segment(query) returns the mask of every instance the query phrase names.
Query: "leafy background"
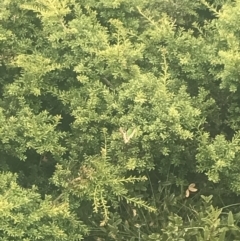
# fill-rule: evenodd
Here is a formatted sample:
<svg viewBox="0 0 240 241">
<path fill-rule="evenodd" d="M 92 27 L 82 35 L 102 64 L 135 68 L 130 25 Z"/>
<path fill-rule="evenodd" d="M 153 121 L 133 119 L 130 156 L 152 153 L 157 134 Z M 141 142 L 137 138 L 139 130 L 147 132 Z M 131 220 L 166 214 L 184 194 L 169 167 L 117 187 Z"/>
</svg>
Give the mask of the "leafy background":
<svg viewBox="0 0 240 241">
<path fill-rule="evenodd" d="M 120 240 L 203 241 L 240 240 L 239 220 L 240 216 L 239 203 L 240 184 L 239 171 L 240 144 L 239 71 L 239 15 L 240 1 L 217 0 L 207 1 L 173 0 L 149 1 L 67 0 L 5 0 L 0 7 L 0 166 L 1 170 L 0 207 L 0 235 L 2 240 Z M 185 193 L 190 183 L 195 183 L 197 190 L 186 197 Z"/>
</svg>

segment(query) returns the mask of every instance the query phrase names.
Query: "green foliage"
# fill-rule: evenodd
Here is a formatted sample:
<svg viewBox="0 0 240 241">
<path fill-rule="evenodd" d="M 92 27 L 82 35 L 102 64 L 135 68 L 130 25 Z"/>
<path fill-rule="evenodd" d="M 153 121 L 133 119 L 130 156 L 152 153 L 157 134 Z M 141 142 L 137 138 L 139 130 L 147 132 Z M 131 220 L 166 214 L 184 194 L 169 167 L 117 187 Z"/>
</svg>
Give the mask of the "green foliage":
<svg viewBox="0 0 240 241">
<path fill-rule="evenodd" d="M 239 153 L 239 132 L 234 136 L 231 141 L 227 141 L 223 135 L 217 135 L 212 142 L 206 132 L 201 135 L 201 140 L 199 149 L 199 153 L 197 154 L 198 164 L 198 170 L 201 172 L 206 172 L 209 180 L 216 183 L 223 179 L 224 180 L 224 184 L 231 188 L 235 193 L 239 193 L 239 179 L 238 175 L 239 171 L 238 159 Z"/>
<path fill-rule="evenodd" d="M 57 116 L 51 117 L 45 110 L 37 115 L 34 114 L 28 106 L 22 108 L 20 112 L 16 113 L 16 116 L 10 115 L 4 115 L 3 108 L 1 109 L 1 113 L 0 120 L 2 124 L 0 130 L 1 132 L 2 150 L 8 152 L 23 160 L 27 157 L 23 154 L 29 149 L 34 149 L 38 154 L 42 154 L 46 152 L 50 152 L 54 155 L 58 155 L 65 152 L 65 148 L 59 145 L 59 139 L 62 139 L 64 137 L 64 133 L 59 133 L 55 132 L 55 128 L 58 124 L 61 117 Z"/>
<path fill-rule="evenodd" d="M 119 165 L 112 165 L 109 160 L 107 156 L 107 151 L 104 147 L 102 150 L 102 154 L 99 158 L 98 156 L 94 157 L 88 158 L 82 163 L 77 174 L 77 177 L 73 178 L 68 182 L 63 182 L 62 178 L 63 168 L 60 166 L 58 166 L 53 179 L 54 183 L 59 186 L 63 186 L 67 192 L 72 194 L 84 200 L 85 199 L 92 202 L 94 212 L 97 213 L 100 211 L 102 213 L 103 219 L 100 225 L 102 226 L 106 224 L 109 219 L 109 208 L 112 206 L 116 208 L 118 205 L 118 200 L 124 199 L 127 203 L 131 203 L 135 206 L 144 208 L 151 212 L 156 211 L 155 208 L 148 205 L 140 199 L 135 197 L 130 197 L 128 193 L 128 189 L 126 188 L 126 184 L 132 184 L 146 180 L 146 177 L 133 177 L 135 176 L 124 177 L 124 169 Z M 72 177 L 70 171 L 68 180 Z M 68 179 L 66 175 L 65 180 Z M 108 206 L 110 202 L 112 205 Z"/>
<path fill-rule="evenodd" d="M 169 0 L 154 1 L 98 0 L 37 0 L 5 0 L 0 7 L 0 152 L 2 209 L 0 235 L 4 240 L 49 240 L 158 240 L 239 240 L 238 205 L 233 205 L 239 193 L 239 130 L 240 126 L 239 89 L 239 13 L 240 1 L 216 0 L 211 1 Z M 184 193 L 189 183 L 196 183 L 197 192 L 185 198 Z"/>
<path fill-rule="evenodd" d="M 37 192 L 36 186 L 31 189 L 22 189 L 16 182 L 16 175 L 12 175 L 11 173 L 1 174 L 0 182 L 1 186 L 0 191 L 0 231 L 2 240 L 63 240 L 82 240 L 84 235 L 87 233 L 87 228 L 82 222 L 78 221 L 73 213 L 71 213 L 69 208 L 68 203 L 62 203 L 59 205 L 53 205 L 50 195 L 46 197 L 45 200 L 41 200 L 40 196 Z"/>
</svg>

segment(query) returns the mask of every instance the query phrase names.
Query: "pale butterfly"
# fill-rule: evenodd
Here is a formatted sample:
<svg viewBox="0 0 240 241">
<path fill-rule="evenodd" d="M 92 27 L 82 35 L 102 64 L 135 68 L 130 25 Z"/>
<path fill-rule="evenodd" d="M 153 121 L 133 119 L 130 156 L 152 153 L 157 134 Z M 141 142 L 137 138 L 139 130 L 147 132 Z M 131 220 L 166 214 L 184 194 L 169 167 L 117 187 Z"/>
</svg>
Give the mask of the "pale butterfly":
<svg viewBox="0 0 240 241">
<path fill-rule="evenodd" d="M 199 189 L 195 188 L 195 183 L 191 183 L 188 187 L 186 191 L 186 195 L 184 196 L 189 197 L 191 192 L 197 192 L 198 190 Z"/>
<path fill-rule="evenodd" d="M 119 129 L 119 130 L 123 136 L 124 142 L 125 144 L 129 142 L 130 140 L 134 135 L 136 131 L 136 129 L 134 129 L 129 135 L 127 134 L 131 131 L 129 130 L 126 132 L 124 131 L 122 127 Z"/>
</svg>

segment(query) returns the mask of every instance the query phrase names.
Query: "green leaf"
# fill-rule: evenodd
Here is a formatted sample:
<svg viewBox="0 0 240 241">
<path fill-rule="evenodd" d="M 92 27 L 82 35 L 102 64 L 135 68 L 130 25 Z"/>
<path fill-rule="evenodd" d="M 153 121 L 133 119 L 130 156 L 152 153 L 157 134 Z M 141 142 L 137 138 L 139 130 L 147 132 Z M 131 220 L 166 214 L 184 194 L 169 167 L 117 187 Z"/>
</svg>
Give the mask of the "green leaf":
<svg viewBox="0 0 240 241">
<path fill-rule="evenodd" d="M 232 213 L 231 210 L 228 214 L 228 225 L 230 226 L 234 226 L 234 218 Z"/>
<path fill-rule="evenodd" d="M 224 230 L 220 235 L 219 237 L 219 241 L 225 241 L 225 237 L 226 233 Z"/>
</svg>

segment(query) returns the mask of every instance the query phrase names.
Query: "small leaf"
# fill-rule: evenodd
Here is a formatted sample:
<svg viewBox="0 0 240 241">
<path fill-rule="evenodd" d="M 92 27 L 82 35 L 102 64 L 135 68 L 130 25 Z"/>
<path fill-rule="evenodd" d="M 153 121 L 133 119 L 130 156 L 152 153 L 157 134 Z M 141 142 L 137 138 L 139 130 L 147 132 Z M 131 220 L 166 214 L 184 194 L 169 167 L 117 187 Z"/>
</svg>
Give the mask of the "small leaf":
<svg viewBox="0 0 240 241">
<path fill-rule="evenodd" d="M 233 226 L 234 224 L 234 220 L 232 212 L 230 211 L 228 214 L 228 224 L 229 226 Z"/>
<path fill-rule="evenodd" d="M 115 227 L 119 225 L 122 221 L 123 220 L 119 219 L 115 221 L 113 225 L 115 226 Z"/>
<path fill-rule="evenodd" d="M 201 198 L 207 203 L 209 203 L 212 199 L 213 195 L 207 196 L 201 195 Z"/>
<path fill-rule="evenodd" d="M 225 241 L 225 236 L 226 232 L 225 231 L 221 233 L 219 237 L 219 241 Z"/>
<path fill-rule="evenodd" d="M 131 210 L 133 211 L 133 216 L 135 217 L 137 214 L 136 209 Z"/>
</svg>

